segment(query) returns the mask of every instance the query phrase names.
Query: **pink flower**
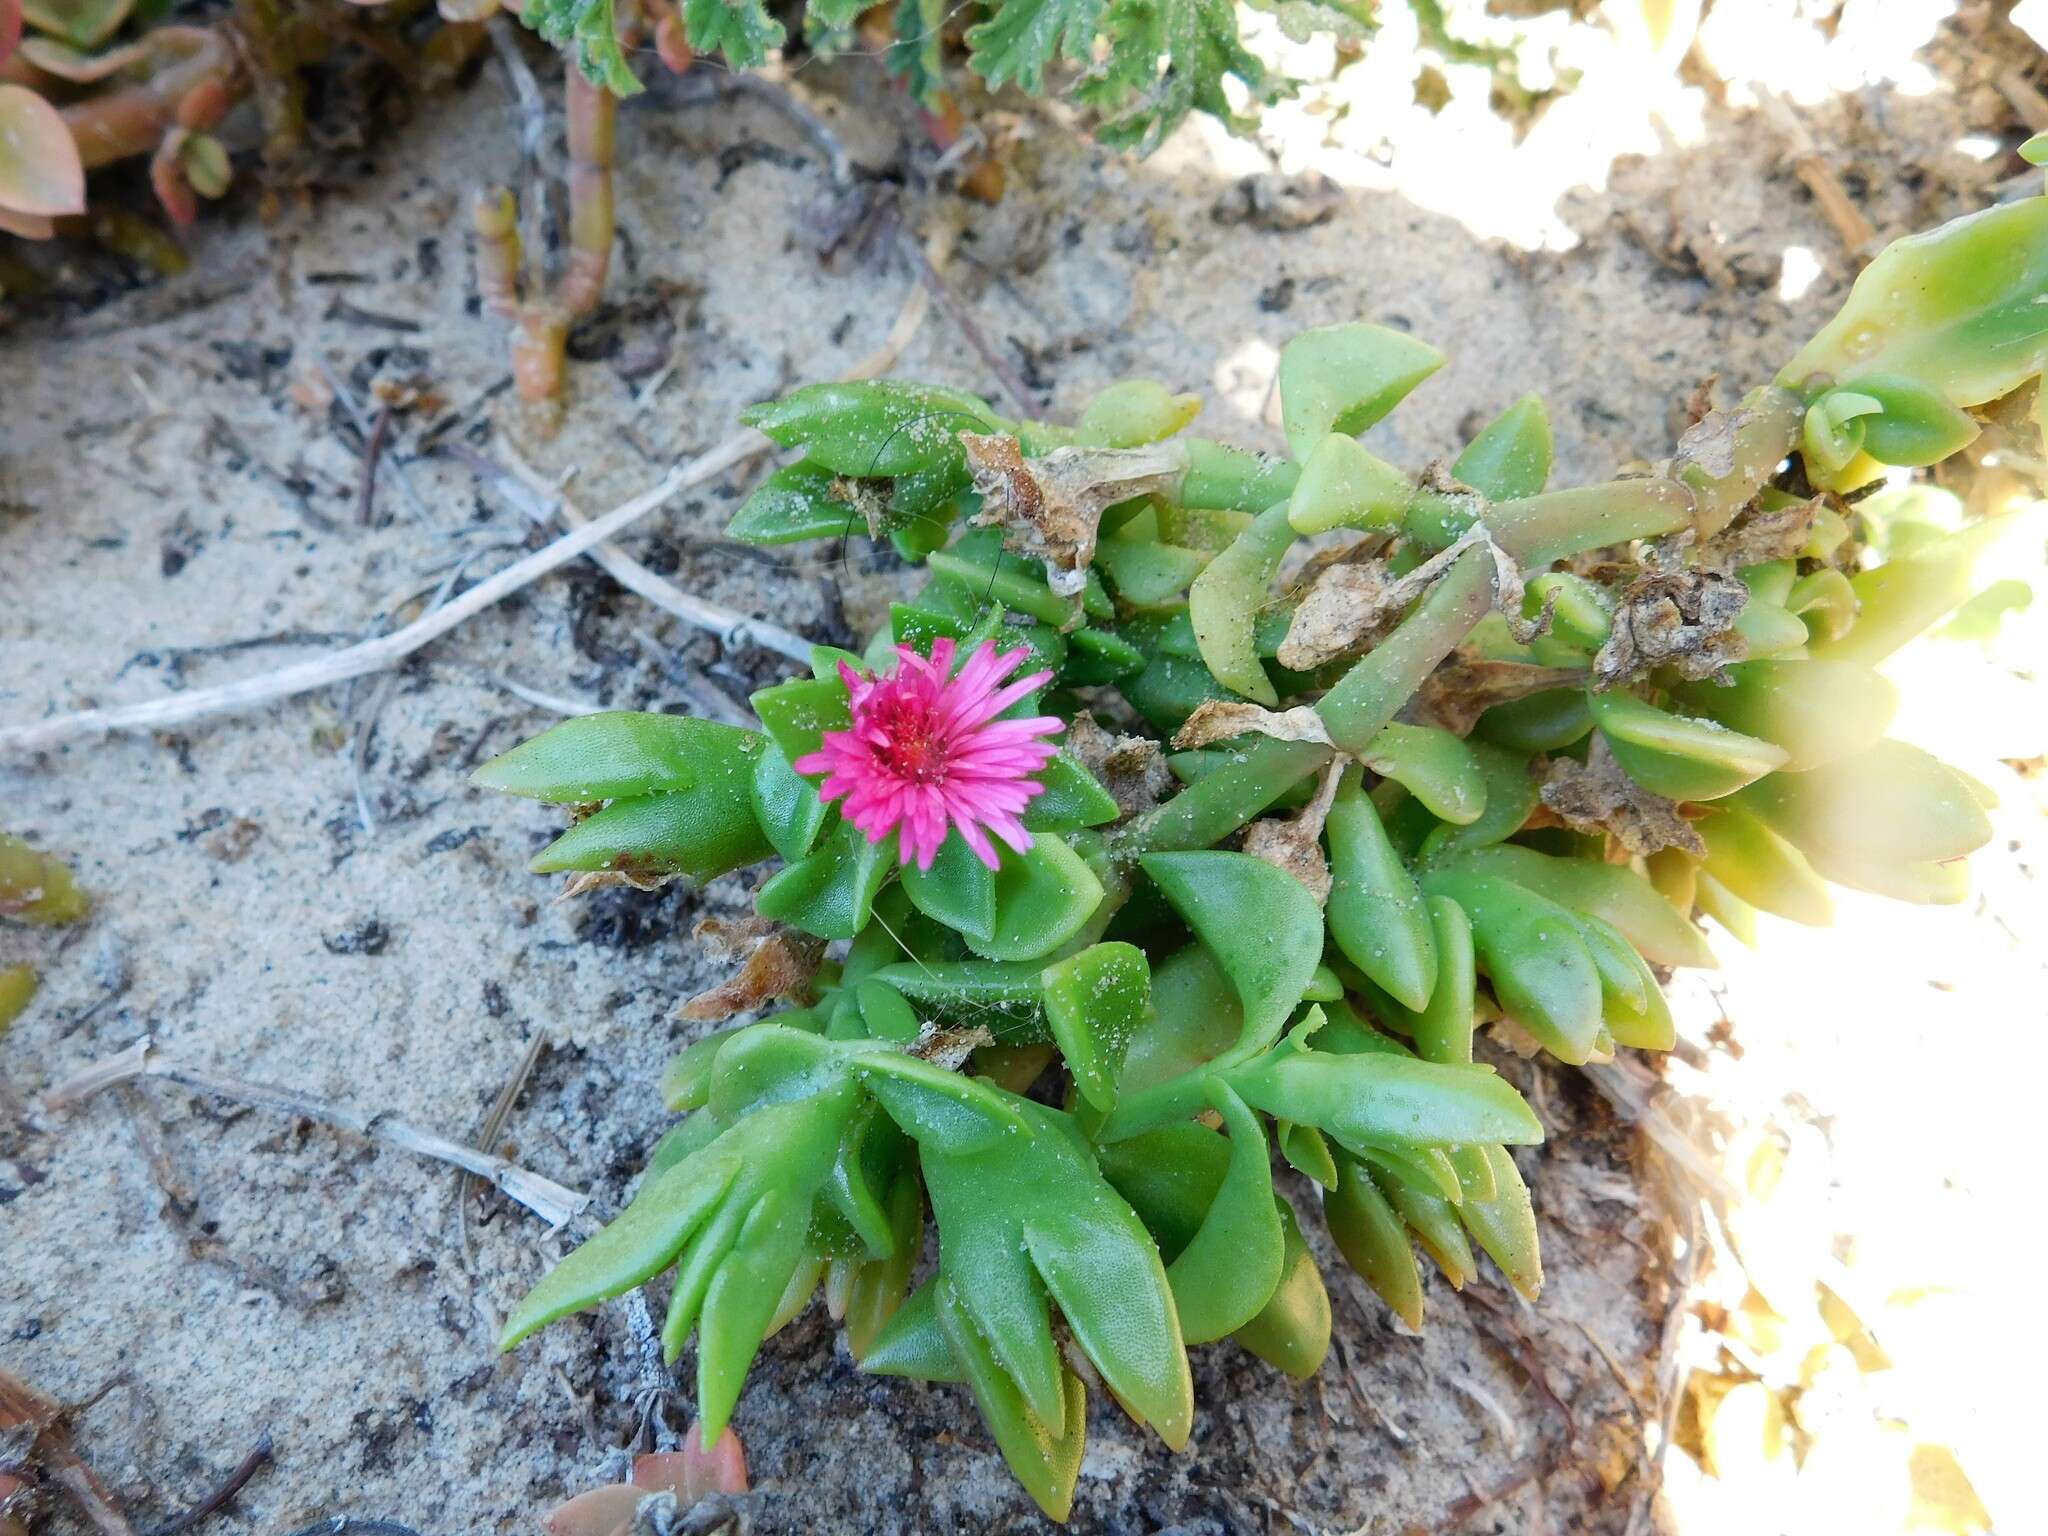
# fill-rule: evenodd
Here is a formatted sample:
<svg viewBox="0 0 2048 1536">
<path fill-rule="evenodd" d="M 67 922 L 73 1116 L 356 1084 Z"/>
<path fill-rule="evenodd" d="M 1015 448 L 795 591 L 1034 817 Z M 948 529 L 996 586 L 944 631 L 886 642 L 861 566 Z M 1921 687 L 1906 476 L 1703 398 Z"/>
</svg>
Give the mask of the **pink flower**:
<svg viewBox="0 0 2048 1536">
<path fill-rule="evenodd" d="M 844 797 L 843 815 L 874 843 L 899 830 L 899 861 L 928 872 L 950 828 L 956 828 L 970 849 L 992 870 L 999 860 L 986 832 L 993 832 L 1018 853 L 1032 846 L 1018 815 L 1044 787 L 1031 777 L 1055 755 L 1055 745 L 1040 739 L 1064 728 L 1054 716 L 998 721 L 997 716 L 1052 677 L 1043 671 L 1003 684 L 1030 653 L 1022 647 L 1000 654 L 985 641 L 953 676 L 956 642 L 941 638 L 928 659 L 908 646 L 898 646 L 898 665 L 892 674 L 865 679 L 842 662 L 839 669 L 850 693 L 851 728 L 823 733 L 822 748 L 795 761 L 799 774 L 826 773 L 820 792 L 827 802 Z"/>
</svg>

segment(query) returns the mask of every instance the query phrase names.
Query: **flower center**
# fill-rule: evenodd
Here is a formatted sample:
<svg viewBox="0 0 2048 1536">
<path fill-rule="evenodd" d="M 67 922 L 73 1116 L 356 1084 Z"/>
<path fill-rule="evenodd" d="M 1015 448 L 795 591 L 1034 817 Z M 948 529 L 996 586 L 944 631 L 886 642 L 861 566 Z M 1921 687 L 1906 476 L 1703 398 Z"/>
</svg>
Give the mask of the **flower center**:
<svg viewBox="0 0 2048 1536">
<path fill-rule="evenodd" d="M 889 701 L 880 714 L 884 744 L 882 758 L 895 774 L 914 783 L 931 785 L 946 778 L 950 745 L 922 701 L 901 698 Z"/>
</svg>

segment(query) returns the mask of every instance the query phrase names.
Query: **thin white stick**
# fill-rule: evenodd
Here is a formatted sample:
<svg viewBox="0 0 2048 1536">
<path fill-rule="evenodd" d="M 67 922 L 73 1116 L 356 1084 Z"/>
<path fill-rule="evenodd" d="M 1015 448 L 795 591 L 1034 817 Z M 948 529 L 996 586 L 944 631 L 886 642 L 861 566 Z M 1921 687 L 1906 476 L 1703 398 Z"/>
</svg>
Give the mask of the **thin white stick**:
<svg viewBox="0 0 2048 1536">
<path fill-rule="evenodd" d="M 686 464 L 677 466 L 649 490 L 521 560 L 408 626 L 324 657 L 237 682 L 130 705 L 84 711 L 0 730 L 0 753 L 37 751 L 72 740 L 123 731 L 162 728 L 303 693 L 387 668 L 549 572 L 593 549 L 685 490 L 712 479 L 772 446 L 763 435 L 747 429 Z"/>
<path fill-rule="evenodd" d="M 366 1113 L 286 1089 L 237 1079 L 186 1064 L 159 1051 L 148 1035 L 125 1051 L 90 1066 L 43 1094 L 43 1105 L 53 1110 L 69 1107 L 115 1084 L 146 1077 L 163 1079 L 235 1102 L 311 1119 L 448 1164 L 487 1180 L 555 1228 L 566 1223 L 589 1207 L 591 1198 L 501 1158 L 409 1124 L 380 1111 Z"/>
<path fill-rule="evenodd" d="M 588 551 L 591 559 L 627 589 L 693 627 L 711 632 L 726 650 L 755 645 L 809 666 L 813 645 L 803 637 L 764 620 L 758 620 L 683 591 L 614 545 L 605 542 Z M 524 511 L 541 523 L 554 518 L 573 530 L 588 527 L 591 521 L 565 494 L 530 466 L 508 442 L 498 446 L 507 466 L 532 495 L 521 499 Z"/>
</svg>

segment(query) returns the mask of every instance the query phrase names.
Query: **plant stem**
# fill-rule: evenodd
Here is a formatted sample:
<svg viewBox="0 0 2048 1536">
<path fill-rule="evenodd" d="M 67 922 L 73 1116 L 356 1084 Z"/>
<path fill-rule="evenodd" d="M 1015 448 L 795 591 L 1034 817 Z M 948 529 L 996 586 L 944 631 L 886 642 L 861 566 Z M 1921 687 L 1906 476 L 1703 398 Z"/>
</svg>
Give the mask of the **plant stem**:
<svg viewBox="0 0 2048 1536">
<path fill-rule="evenodd" d="M 1192 509 L 1261 512 L 1290 496 L 1300 475 L 1300 467 L 1291 461 L 1229 447 L 1203 438 L 1186 439 L 1190 463 L 1181 488 L 1181 504 Z"/>
<path fill-rule="evenodd" d="M 237 68 L 235 52 L 219 31 L 190 27 L 166 27 L 149 34 L 153 49 L 169 48 L 184 55 L 152 73 L 145 81 L 64 108 L 63 117 L 77 145 L 82 164 L 88 170 L 134 156 L 153 152 L 167 129 L 176 121 L 179 105 L 193 89 L 215 83 L 234 95 L 248 87 Z"/>
<path fill-rule="evenodd" d="M 1260 737 L 1241 750 L 1232 752 L 1230 761 L 1180 791 L 1171 799 L 1131 821 L 1115 834 L 1115 849 L 1125 860 L 1147 852 L 1187 851 L 1210 847 L 1240 826 L 1245 825 L 1329 760 L 1332 750 L 1325 744 Z"/>
<path fill-rule="evenodd" d="M 607 89 L 591 82 L 573 65 L 567 69 L 565 109 L 568 151 L 567 183 L 570 202 L 569 255 L 557 292 L 557 302 L 570 320 L 593 311 L 602 297 L 615 233 L 614 171 L 617 98 Z"/>
<path fill-rule="evenodd" d="M 1375 736 L 1492 607 L 1496 596 L 1496 565 L 1493 551 L 1479 543 L 1460 556 L 1412 612 L 1328 692 L 1316 706 L 1338 750 L 1363 757 Z"/>
</svg>

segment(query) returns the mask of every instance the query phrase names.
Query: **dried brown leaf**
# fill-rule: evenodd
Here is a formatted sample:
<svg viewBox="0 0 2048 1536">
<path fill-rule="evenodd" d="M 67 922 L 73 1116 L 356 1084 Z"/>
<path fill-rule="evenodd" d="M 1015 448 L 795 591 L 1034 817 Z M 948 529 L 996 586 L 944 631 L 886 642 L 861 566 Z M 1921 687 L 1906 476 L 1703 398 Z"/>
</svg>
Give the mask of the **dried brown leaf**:
<svg viewBox="0 0 2048 1536">
<path fill-rule="evenodd" d="M 1320 907 L 1325 904 L 1332 888 L 1332 876 L 1320 841 L 1343 767 L 1341 762 L 1331 762 L 1326 768 L 1316 796 L 1293 818 L 1265 818 L 1252 823 L 1245 835 L 1241 851 L 1271 864 L 1298 880 Z"/>
<path fill-rule="evenodd" d="M 1280 665 L 1294 671 L 1309 671 L 1362 649 L 1393 626 L 1407 600 L 1413 599 L 1401 582 L 1390 577 L 1383 561 L 1334 565 L 1317 573 L 1298 603 L 1276 657 Z"/>
<path fill-rule="evenodd" d="M 1583 686 L 1587 674 L 1579 669 L 1550 667 L 1484 658 L 1461 651 L 1440 665 L 1416 692 L 1413 711 L 1421 720 L 1441 726 L 1461 737 L 1468 735 L 1487 708 L 1558 688 Z"/>
<path fill-rule="evenodd" d="M 1641 788 L 1624 772 L 1601 737 L 1595 736 L 1586 764 L 1565 757 L 1552 760 L 1539 794 L 1542 803 L 1567 827 L 1581 833 L 1611 836 L 1629 855 L 1648 855 L 1674 847 L 1699 857 L 1705 857 L 1706 845 L 1675 803 Z"/>
<path fill-rule="evenodd" d="M 661 889 L 677 877 L 672 874 L 651 874 L 628 869 L 577 872 L 570 875 L 556 899 L 558 904 L 605 889 L 628 887 L 643 892 L 652 892 Z"/>
<path fill-rule="evenodd" d="M 1330 738 L 1320 715 L 1312 707 L 1299 706 L 1283 711 L 1272 711 L 1254 703 L 1231 700 L 1208 700 L 1198 706 L 1176 733 L 1172 743 L 1178 751 L 1198 748 L 1245 734 L 1258 734 L 1278 740 L 1330 744 Z"/>
<path fill-rule="evenodd" d="M 1753 564 L 1796 557 L 1809 541 L 1816 516 L 1828 499 L 1823 495 L 1774 510 L 1752 505 L 1737 517 L 1729 526 L 1699 546 L 1698 564 L 1708 570 L 1731 572 Z"/>
<path fill-rule="evenodd" d="M 1697 425 L 1712 412 L 1714 392 L 1719 382 L 1719 373 L 1713 373 L 1698 381 L 1689 395 L 1685 410 L 1688 428 Z"/>
<path fill-rule="evenodd" d="M 1159 743 L 1153 738 L 1111 734 L 1086 713 L 1077 714 L 1064 739 L 1064 750 L 1100 781 L 1118 805 L 1122 817 L 1138 816 L 1156 807 L 1172 792 L 1174 780 Z"/>
<path fill-rule="evenodd" d="M 977 525 L 1001 527 L 1006 550 L 1044 562 L 1050 588 L 1066 597 L 1080 593 L 1094 555 L 1100 519 L 1108 507 L 1141 496 L 1171 491 L 1187 467 L 1186 448 L 1177 441 L 1127 449 L 1062 447 L 1040 458 L 1026 459 L 1016 438 L 1007 435 L 961 432 L 960 437 L 982 506 L 973 520 Z"/>
<path fill-rule="evenodd" d="M 891 481 L 840 476 L 833 480 L 831 491 L 832 498 L 854 509 L 861 516 L 871 539 L 880 542 L 889 534 L 888 518 Z"/>
<path fill-rule="evenodd" d="M 1732 629 L 1748 598 L 1748 587 L 1737 578 L 1714 570 L 1680 569 L 1645 573 L 1622 592 L 1616 608 L 1612 632 L 1594 660 L 1595 685 L 1603 689 L 1630 682 L 1659 667 L 1670 667 L 1694 681 L 1711 677 L 1746 656 L 1746 642 Z"/>
<path fill-rule="evenodd" d="M 939 1027 L 927 1023 L 917 1040 L 905 1048 L 908 1055 L 930 1062 L 950 1071 L 958 1070 L 975 1049 L 997 1043 L 994 1035 L 986 1026 L 976 1025 L 969 1027 Z"/>
<path fill-rule="evenodd" d="M 708 917 L 698 923 L 694 935 L 716 953 L 729 957 L 745 954 L 739 970 L 725 981 L 686 1000 L 677 1009 L 677 1017 L 696 1022 L 720 1022 L 738 1014 L 758 1011 L 778 999 L 808 994 L 824 953 L 823 941 L 754 917 L 731 923 Z"/>
<path fill-rule="evenodd" d="M 1671 465 L 1670 478 L 1677 480 L 1685 467 L 1696 466 L 1714 479 L 1719 480 L 1733 473 L 1736 463 L 1737 431 L 1746 419 L 1746 413 L 1740 409 L 1732 411 L 1711 409 L 1691 425 L 1679 440 Z"/>
</svg>

